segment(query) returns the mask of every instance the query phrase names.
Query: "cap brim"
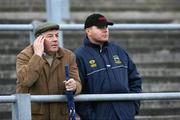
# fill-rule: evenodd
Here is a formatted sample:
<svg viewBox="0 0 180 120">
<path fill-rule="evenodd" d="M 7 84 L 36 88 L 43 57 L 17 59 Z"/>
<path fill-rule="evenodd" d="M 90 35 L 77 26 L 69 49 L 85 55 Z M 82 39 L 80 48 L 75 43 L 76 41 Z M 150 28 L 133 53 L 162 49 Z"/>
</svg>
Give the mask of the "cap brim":
<svg viewBox="0 0 180 120">
<path fill-rule="evenodd" d="M 111 25 L 111 26 L 115 24 L 112 22 L 107 22 L 107 25 Z"/>
<path fill-rule="evenodd" d="M 44 23 L 38 26 L 37 27 L 35 30 L 35 36 L 39 36 L 40 34 L 45 32 L 49 30 L 59 30 L 59 25 L 58 24 L 50 23 Z"/>
<path fill-rule="evenodd" d="M 98 24 L 94 26 L 101 27 L 102 27 L 110 25 L 112 26 L 114 24 L 111 22 L 108 21 L 99 23 Z"/>
</svg>

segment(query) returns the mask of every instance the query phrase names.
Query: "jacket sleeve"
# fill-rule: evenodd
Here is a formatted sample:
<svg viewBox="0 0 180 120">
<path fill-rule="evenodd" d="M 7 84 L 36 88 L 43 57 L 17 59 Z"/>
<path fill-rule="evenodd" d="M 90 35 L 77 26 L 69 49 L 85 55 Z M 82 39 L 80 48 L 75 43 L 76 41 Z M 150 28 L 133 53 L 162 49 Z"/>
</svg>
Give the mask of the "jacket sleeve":
<svg viewBox="0 0 180 120">
<path fill-rule="evenodd" d="M 130 92 L 133 93 L 140 93 L 142 92 L 141 83 L 142 79 L 141 81 L 141 77 L 138 71 L 137 70 L 136 66 L 132 60 L 131 59 L 130 57 L 128 60 L 128 72 L 129 84 Z M 136 111 L 136 114 L 138 114 L 140 107 L 140 101 L 138 100 L 134 102 Z"/>
<path fill-rule="evenodd" d="M 93 110 L 93 108 L 91 102 L 77 102 L 76 105 L 76 111 L 82 120 L 91 120 L 95 118 L 95 114 Z M 85 71 L 84 67 L 86 66 L 83 66 L 83 62 L 80 60 L 80 56 L 79 58 L 77 54 L 76 55 L 76 61 L 78 66 L 80 78 L 82 85 L 82 94 L 88 94 L 86 91 L 85 86 L 84 88 L 85 84 Z"/>
<path fill-rule="evenodd" d="M 72 52 L 71 57 L 70 71 L 70 77 L 75 79 L 77 88 L 76 87 L 76 91 L 75 94 L 79 94 L 81 91 L 82 87 L 79 75 L 78 68 L 76 63 L 76 59 L 74 54 Z"/>
<path fill-rule="evenodd" d="M 23 53 L 21 53 L 17 56 L 16 65 L 17 81 L 17 85 L 16 92 L 28 92 L 22 88 L 28 88 L 32 86 L 38 79 L 42 70 L 43 65 L 44 61 L 40 56 L 36 55 L 32 55 L 31 57 L 26 54 L 22 52 Z"/>
</svg>

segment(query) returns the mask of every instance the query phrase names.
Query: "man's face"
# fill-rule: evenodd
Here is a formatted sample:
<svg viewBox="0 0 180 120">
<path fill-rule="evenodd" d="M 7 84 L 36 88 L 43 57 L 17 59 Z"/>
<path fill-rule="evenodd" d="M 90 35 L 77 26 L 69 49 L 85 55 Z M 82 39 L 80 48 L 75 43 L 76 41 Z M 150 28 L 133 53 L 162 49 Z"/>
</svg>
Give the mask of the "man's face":
<svg viewBox="0 0 180 120">
<path fill-rule="evenodd" d="M 44 44 L 45 52 L 49 54 L 53 54 L 57 52 L 58 50 L 58 35 L 59 35 L 57 30 L 50 30 L 44 33 L 43 34 L 44 38 L 45 36 Z"/>
<path fill-rule="evenodd" d="M 92 42 L 96 44 L 103 44 L 104 42 L 108 41 L 109 37 L 109 30 L 107 26 L 106 26 L 99 28 L 95 26 L 93 26 L 91 27 L 86 29 L 86 32 L 91 42 Z"/>
</svg>

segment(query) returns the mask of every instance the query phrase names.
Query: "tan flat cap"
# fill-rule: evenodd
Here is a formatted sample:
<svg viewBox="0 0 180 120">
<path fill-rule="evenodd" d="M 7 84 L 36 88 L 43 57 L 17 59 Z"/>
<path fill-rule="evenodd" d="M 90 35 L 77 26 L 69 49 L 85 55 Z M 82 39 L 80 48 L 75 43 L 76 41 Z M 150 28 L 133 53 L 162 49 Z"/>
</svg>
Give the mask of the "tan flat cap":
<svg viewBox="0 0 180 120">
<path fill-rule="evenodd" d="M 40 34 L 45 32 L 49 30 L 59 30 L 59 25 L 54 23 L 46 22 L 45 23 L 41 23 L 38 25 L 37 26 L 35 29 L 35 35 L 34 33 L 35 37 L 36 37 L 40 35 Z"/>
</svg>

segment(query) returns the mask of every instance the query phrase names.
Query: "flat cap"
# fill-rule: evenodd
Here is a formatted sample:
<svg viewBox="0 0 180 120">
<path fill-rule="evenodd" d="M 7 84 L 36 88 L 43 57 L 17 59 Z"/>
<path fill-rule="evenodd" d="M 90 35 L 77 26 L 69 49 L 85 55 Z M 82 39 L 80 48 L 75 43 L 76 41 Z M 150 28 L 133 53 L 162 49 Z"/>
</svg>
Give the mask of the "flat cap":
<svg viewBox="0 0 180 120">
<path fill-rule="evenodd" d="M 38 25 L 37 26 L 35 29 L 35 34 L 34 32 L 35 37 L 39 36 L 40 34 L 45 32 L 49 30 L 59 30 L 59 25 L 54 23 L 46 22 L 45 23 L 41 23 Z"/>
</svg>

